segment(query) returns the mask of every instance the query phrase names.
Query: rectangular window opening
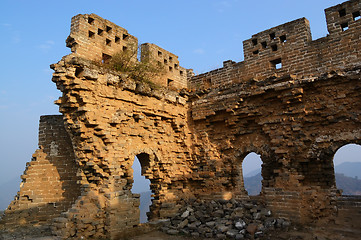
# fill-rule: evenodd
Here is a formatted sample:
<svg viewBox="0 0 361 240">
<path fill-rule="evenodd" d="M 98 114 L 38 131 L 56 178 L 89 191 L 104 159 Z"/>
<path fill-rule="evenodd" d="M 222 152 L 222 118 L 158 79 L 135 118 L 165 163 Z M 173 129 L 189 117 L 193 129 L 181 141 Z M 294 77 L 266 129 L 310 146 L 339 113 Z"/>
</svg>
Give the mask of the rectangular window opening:
<svg viewBox="0 0 361 240">
<path fill-rule="evenodd" d="M 102 36 L 103 35 L 103 31 L 105 31 L 99 28 L 98 29 L 98 35 Z"/>
<path fill-rule="evenodd" d="M 344 8 L 340 10 L 339 11 L 339 16 L 341 17 L 346 16 L 346 9 Z"/>
<path fill-rule="evenodd" d="M 178 67 L 178 64 L 174 64 L 174 68 L 177 69 L 178 69 L 179 65 Z"/>
<path fill-rule="evenodd" d="M 281 37 L 280 35 L 280 39 L 281 43 L 287 42 L 287 40 L 286 35 L 282 35 Z"/>
<path fill-rule="evenodd" d="M 277 45 L 275 44 L 271 46 L 272 51 L 277 51 L 278 49 Z"/>
<path fill-rule="evenodd" d="M 167 79 L 167 85 L 168 87 L 172 87 L 174 84 L 174 80 L 170 79 Z"/>
<path fill-rule="evenodd" d="M 274 32 L 269 34 L 271 40 L 275 39 L 276 37 L 275 33 Z"/>
<path fill-rule="evenodd" d="M 173 59 L 170 55 L 169 60 L 169 62 L 172 62 Z"/>
<path fill-rule="evenodd" d="M 117 36 L 115 36 L 115 43 L 120 43 L 120 38 Z"/>
<path fill-rule="evenodd" d="M 254 51 L 253 52 L 254 55 L 259 54 L 259 50 L 256 50 Z"/>
<path fill-rule="evenodd" d="M 267 41 L 266 43 L 265 41 L 261 43 L 262 46 L 265 50 L 267 47 Z"/>
<path fill-rule="evenodd" d="M 353 15 L 353 20 L 356 21 L 360 19 L 361 19 L 360 12 L 358 11 L 356 12 L 355 12 L 351 15 Z"/>
<path fill-rule="evenodd" d="M 106 27 L 106 32 L 109 33 L 111 32 L 112 28 L 113 27 L 107 26 Z"/>
<path fill-rule="evenodd" d="M 88 22 L 89 24 L 93 24 L 94 22 L 94 18 L 90 17 L 88 17 Z"/>
<path fill-rule="evenodd" d="M 164 64 L 167 64 L 168 62 L 168 60 L 166 59 L 164 59 Z"/>
<path fill-rule="evenodd" d="M 271 61 L 270 62 L 273 68 L 277 69 L 281 69 L 282 67 L 282 63 L 281 58 L 276 59 Z"/>
<path fill-rule="evenodd" d="M 106 44 L 107 46 L 111 46 L 111 40 L 110 39 L 106 39 Z"/>
<path fill-rule="evenodd" d="M 102 56 L 102 63 L 104 64 L 109 63 L 110 59 L 111 61 L 111 56 L 107 54 L 103 53 Z"/>
<path fill-rule="evenodd" d="M 158 51 L 158 56 L 162 56 L 162 52 L 160 51 Z"/>
<path fill-rule="evenodd" d="M 123 34 L 123 40 L 128 40 L 129 36 L 128 34 Z"/>
<path fill-rule="evenodd" d="M 95 37 L 95 33 L 91 31 L 88 31 L 88 37 L 90 38 L 94 38 Z"/>
<path fill-rule="evenodd" d="M 180 71 L 180 75 L 183 76 L 184 73 L 181 69 Z"/>
<path fill-rule="evenodd" d="M 339 26 L 341 26 L 342 31 L 345 31 L 349 29 L 347 21 L 346 23 L 343 23 Z"/>
<path fill-rule="evenodd" d="M 173 71 L 173 69 L 170 65 L 169 67 L 169 71 Z"/>
<path fill-rule="evenodd" d="M 252 43 L 254 47 L 255 46 L 258 44 L 258 40 L 256 39 L 252 39 Z"/>
<path fill-rule="evenodd" d="M 123 52 L 127 51 L 128 49 L 128 47 L 127 46 L 123 46 L 122 48 Z"/>
</svg>

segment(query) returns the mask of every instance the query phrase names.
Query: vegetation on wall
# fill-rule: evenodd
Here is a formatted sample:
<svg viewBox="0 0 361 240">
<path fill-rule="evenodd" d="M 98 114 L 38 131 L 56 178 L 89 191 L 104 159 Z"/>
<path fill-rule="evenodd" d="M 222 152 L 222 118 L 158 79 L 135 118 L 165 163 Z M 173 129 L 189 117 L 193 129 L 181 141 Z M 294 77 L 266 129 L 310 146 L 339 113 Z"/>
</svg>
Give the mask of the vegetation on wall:
<svg viewBox="0 0 361 240">
<path fill-rule="evenodd" d="M 133 48 L 118 52 L 112 56 L 109 60 L 104 63 L 103 66 L 122 73 L 127 73 L 130 78 L 144 82 L 151 83 L 149 84 L 155 85 L 151 80 L 155 78 L 159 77 L 165 74 L 165 69 L 163 65 L 156 64 L 155 62 L 151 61 L 147 58 L 142 58 L 142 61 L 138 61 L 137 58 L 140 47 L 136 48 Z M 143 55 L 147 53 L 142 52 Z"/>
</svg>

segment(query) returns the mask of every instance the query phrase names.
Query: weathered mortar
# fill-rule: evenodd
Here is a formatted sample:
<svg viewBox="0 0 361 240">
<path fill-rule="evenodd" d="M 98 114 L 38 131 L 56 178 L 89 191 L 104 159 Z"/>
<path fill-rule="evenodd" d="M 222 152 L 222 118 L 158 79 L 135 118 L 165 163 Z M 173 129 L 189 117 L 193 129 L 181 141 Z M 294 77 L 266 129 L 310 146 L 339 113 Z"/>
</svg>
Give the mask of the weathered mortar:
<svg viewBox="0 0 361 240">
<path fill-rule="evenodd" d="M 67 42 L 73 53 L 51 66 L 55 72 L 52 79 L 63 94 L 57 102 L 62 115 L 66 131 L 62 131 L 63 137 L 69 139 L 67 147 L 58 151 L 52 142 L 58 139 L 51 128 L 43 132 L 50 138 L 41 149 L 36 152 L 33 163 L 50 157 L 57 152 L 72 157 L 71 189 L 76 189 L 65 207 L 60 211 L 52 212 L 38 223 L 47 222 L 54 218 L 53 233 L 64 238 L 108 238 L 115 239 L 125 231 L 139 224 L 139 195 L 131 193 L 133 175 L 131 167 L 136 155 L 141 162 L 143 175 L 150 180 L 154 199 L 151 206 L 150 219 L 167 218 L 173 216 L 183 203 L 183 199 L 193 198 L 214 199 L 236 199 L 249 198 L 244 188 L 242 169 L 243 158 L 252 151 L 260 154 L 263 162 L 262 171 L 263 179 L 261 197 L 276 216 L 291 219 L 295 222 L 309 222 L 322 218 L 327 220 L 337 215 L 337 208 L 339 192 L 336 188 L 332 158 L 337 149 L 348 143 L 361 143 L 361 103 L 360 20 L 354 20 L 355 13 L 361 9 L 361 0 L 352 0 L 325 10 L 330 35 L 312 42 L 308 22 L 303 18 L 259 33 L 244 42 L 245 61 L 240 63 L 226 61 L 223 68 L 193 77 L 191 72 L 180 67 L 177 56 L 152 44 L 143 45 L 151 61 L 172 60 L 172 72 L 167 73 L 164 79 L 151 79 L 161 87 L 135 79 L 130 79 L 126 73 L 114 72 L 103 67 L 99 62 L 127 47 L 126 42 L 137 43 L 137 39 L 122 28 L 93 14 L 75 16 L 72 21 L 71 34 Z M 35 194 L 30 205 L 25 193 L 27 186 L 25 182 L 20 191 L 20 197 L 12 203 L 7 211 L 8 225 L 31 222 L 33 217 L 30 206 L 45 199 L 46 193 Z M 192 91 L 183 89 L 186 85 L 186 76 Z M 33 175 L 29 166 L 24 178 Z M 42 186 L 46 179 L 35 178 Z M 341 30 L 347 20 L 349 29 Z M 64 184 L 62 179 L 55 179 L 58 185 Z M 281 58 L 282 68 L 275 68 Z M 168 79 L 178 84 L 170 87 Z M 67 164 L 68 159 L 62 158 L 62 164 Z M 115 41 L 124 34 L 126 39 Z M 15 208 L 24 210 L 19 215 Z M 32 185 L 29 189 L 33 190 L 39 185 Z"/>
</svg>

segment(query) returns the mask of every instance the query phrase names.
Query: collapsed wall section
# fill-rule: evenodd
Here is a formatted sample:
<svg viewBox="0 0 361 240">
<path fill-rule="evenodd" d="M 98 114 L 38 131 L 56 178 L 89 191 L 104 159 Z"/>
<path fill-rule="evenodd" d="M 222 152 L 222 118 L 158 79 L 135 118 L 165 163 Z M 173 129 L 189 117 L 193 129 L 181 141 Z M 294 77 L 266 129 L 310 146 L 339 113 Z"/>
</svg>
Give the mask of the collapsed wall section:
<svg viewBox="0 0 361 240">
<path fill-rule="evenodd" d="M 39 149 L 33 154 L 32 161 L 28 162 L 24 174 L 21 176 L 22 182 L 18 193 L 5 211 L 5 215 L 2 221 L 8 228 L 17 227 L 26 224 L 30 224 L 34 225 L 48 223 L 54 218 L 59 216 L 63 212 L 69 209 L 72 204 L 80 194 L 80 189 L 77 183 L 77 166 L 71 141 L 64 127 L 63 117 L 59 115 L 41 116 L 39 127 Z"/>
<path fill-rule="evenodd" d="M 122 73 L 110 71 L 83 59 L 74 57 L 70 55 L 51 67 L 55 70 L 53 80 L 62 94 L 57 103 L 62 113 L 73 144 L 79 173 L 82 193 L 71 209 L 65 213 L 56 221 L 54 233 L 62 237 L 109 238 L 114 239 L 123 232 L 139 224 L 139 195 L 132 194 L 133 172 L 132 167 L 135 156 L 141 157 L 142 165 L 142 174 L 151 181 L 150 187 L 154 196 L 149 217 L 153 220 L 171 216 L 178 210 L 180 199 L 193 196 L 189 182 L 194 164 L 191 145 L 196 141 L 187 125 L 188 115 L 186 104 L 187 100 L 187 92 L 178 93 L 165 88 L 159 88 L 146 82 L 138 81 L 128 78 Z"/>
</svg>

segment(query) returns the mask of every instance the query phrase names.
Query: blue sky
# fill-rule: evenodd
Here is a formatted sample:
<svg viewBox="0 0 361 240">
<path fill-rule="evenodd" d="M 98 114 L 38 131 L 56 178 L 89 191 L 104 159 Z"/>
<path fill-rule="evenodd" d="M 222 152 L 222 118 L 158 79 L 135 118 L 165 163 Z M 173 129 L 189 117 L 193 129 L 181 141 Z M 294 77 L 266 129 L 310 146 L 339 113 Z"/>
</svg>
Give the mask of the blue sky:
<svg viewBox="0 0 361 240">
<path fill-rule="evenodd" d="M 52 103 L 61 95 L 51 80 L 51 72 L 49 65 L 58 61 L 71 51 L 65 46 L 65 40 L 69 34 L 71 17 L 80 13 L 94 13 L 127 29 L 129 33 L 137 37 L 140 43 L 148 42 L 153 43 L 179 56 L 180 64 L 187 68 L 193 68 L 197 74 L 222 66 L 222 62 L 226 60 L 243 61 L 242 41 L 250 38 L 253 34 L 301 17 L 305 17 L 310 20 L 313 39 L 327 35 L 324 9 L 342 2 L 338 0 L 305 0 L 301 1 L 279 0 L 260 0 L 256 1 L 226 0 L 222 1 L 210 0 L 162 1 L 127 1 L 119 0 L 97 1 L 89 0 L 67 1 L 50 1 L 0 0 L 0 47 L 1 51 L 0 104 L 0 145 L 1 155 L 0 162 L 3 167 L 0 168 L 0 184 L 21 175 L 37 146 L 38 123 L 40 115 L 58 114 L 58 107 Z"/>
</svg>

